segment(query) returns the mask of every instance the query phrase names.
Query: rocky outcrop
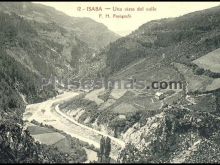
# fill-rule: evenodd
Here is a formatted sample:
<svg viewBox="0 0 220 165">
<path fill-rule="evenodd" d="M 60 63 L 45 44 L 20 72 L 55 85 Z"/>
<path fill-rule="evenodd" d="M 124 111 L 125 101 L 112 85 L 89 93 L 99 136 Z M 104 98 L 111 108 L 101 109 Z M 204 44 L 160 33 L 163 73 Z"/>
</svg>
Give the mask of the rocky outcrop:
<svg viewBox="0 0 220 165">
<path fill-rule="evenodd" d="M 214 147 L 215 152 L 211 152 L 212 157 L 216 157 L 219 153 L 218 141 L 214 138 L 219 135 L 218 126 L 219 128 L 220 121 L 218 116 L 207 113 L 201 112 L 194 112 L 184 109 L 174 108 L 176 109 L 167 109 L 155 116 L 150 118 L 146 118 L 146 123 L 142 126 L 138 123 L 129 129 L 127 131 L 123 136 L 123 139 L 127 142 L 127 146 L 120 154 L 120 162 L 128 163 L 131 160 L 135 162 L 162 163 L 171 163 L 169 162 L 177 163 L 181 163 L 200 162 L 200 160 L 203 162 L 215 162 L 219 159 L 208 159 L 211 157 L 210 153 L 204 153 L 202 149 L 209 143 Z M 206 149 L 211 149 L 211 146 Z M 199 155 L 200 151 L 203 154 Z"/>
</svg>

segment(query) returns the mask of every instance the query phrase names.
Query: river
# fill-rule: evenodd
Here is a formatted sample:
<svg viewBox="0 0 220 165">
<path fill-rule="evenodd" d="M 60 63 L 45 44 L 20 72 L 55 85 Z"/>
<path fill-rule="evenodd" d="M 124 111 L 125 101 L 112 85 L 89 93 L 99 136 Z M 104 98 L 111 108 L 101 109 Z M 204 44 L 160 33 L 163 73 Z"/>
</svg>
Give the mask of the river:
<svg viewBox="0 0 220 165">
<path fill-rule="evenodd" d="M 99 148 L 99 143 L 101 136 L 108 136 L 112 141 L 112 151 L 110 156 L 114 159 L 116 159 L 118 154 L 119 150 L 125 146 L 125 143 L 121 140 L 113 137 L 104 133 L 91 128 L 79 123 L 72 118 L 63 113 L 59 109 L 59 104 L 60 104 L 69 100 L 80 94 L 76 92 L 65 92 L 62 94 L 57 96 L 57 97 L 49 99 L 49 100 L 39 103 L 27 105 L 24 115 L 23 119 L 29 121 L 35 120 L 41 123 L 45 124 L 50 125 L 59 130 L 61 130 L 70 135 L 83 141 L 93 145 L 97 148 Z M 89 158 L 92 156 L 88 156 Z"/>
</svg>

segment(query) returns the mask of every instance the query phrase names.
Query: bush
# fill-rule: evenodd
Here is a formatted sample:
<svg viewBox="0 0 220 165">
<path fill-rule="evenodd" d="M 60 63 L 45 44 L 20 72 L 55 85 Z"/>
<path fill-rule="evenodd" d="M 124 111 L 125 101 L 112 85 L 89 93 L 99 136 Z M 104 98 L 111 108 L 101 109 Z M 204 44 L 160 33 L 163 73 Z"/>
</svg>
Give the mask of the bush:
<svg viewBox="0 0 220 165">
<path fill-rule="evenodd" d="M 194 72 L 196 75 L 200 75 L 204 74 L 205 70 L 202 68 L 196 68 L 194 71 Z"/>
</svg>

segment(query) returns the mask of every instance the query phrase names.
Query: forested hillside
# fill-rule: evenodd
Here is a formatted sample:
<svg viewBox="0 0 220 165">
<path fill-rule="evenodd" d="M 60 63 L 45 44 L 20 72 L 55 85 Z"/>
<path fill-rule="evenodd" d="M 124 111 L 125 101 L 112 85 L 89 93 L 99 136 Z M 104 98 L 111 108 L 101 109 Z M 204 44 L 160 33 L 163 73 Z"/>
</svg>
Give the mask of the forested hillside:
<svg viewBox="0 0 220 165">
<path fill-rule="evenodd" d="M 25 2 L 15 2 L 11 3 L 5 2 L 1 2 L 0 8 L 0 12 L 1 11 L 9 13 L 13 12 L 20 16 L 21 16 L 28 20 L 34 20 L 41 23 L 55 23 L 70 31 L 73 31 L 77 37 L 78 38 L 82 41 L 89 45 L 89 47 L 96 49 L 102 48 L 115 40 L 120 37 L 120 36 L 111 31 L 103 24 L 97 22 L 89 18 L 84 18 L 72 17 L 65 14 L 51 7 L 43 5 L 37 3 Z M 74 11 L 77 8 L 73 8 Z"/>
<path fill-rule="evenodd" d="M 184 93 L 182 97 L 177 99 L 178 95 L 172 97 L 178 100 L 171 102 L 166 107 L 166 98 L 162 100 L 164 106 L 156 110 L 152 110 L 150 102 L 143 95 L 156 92 L 149 90 L 132 90 L 136 94 L 131 95 L 135 98 L 139 94 L 140 96 L 138 101 L 141 102 L 141 95 L 145 106 L 141 116 L 147 112 L 155 112 L 155 114 L 137 120 L 122 136 L 129 143 L 121 152 L 119 158 L 119 162 L 124 163 L 169 163 L 175 162 L 182 163 L 200 162 L 205 163 L 209 162 L 212 163 L 220 162 L 218 156 L 220 152 L 218 136 L 219 138 L 219 88 L 218 83 L 215 84 L 211 81 L 218 81 L 219 76 L 218 73 L 213 73 L 209 70 L 204 70 L 191 62 L 207 54 L 207 58 L 212 52 L 220 47 L 220 33 L 219 29 L 220 23 L 220 7 L 218 6 L 206 10 L 195 12 L 178 17 L 151 21 L 143 25 L 138 29 L 129 35 L 119 39 L 103 51 L 102 54 L 107 56 L 106 67 L 102 74 L 107 74 L 112 77 L 121 78 L 150 79 L 151 82 L 159 79 L 160 81 L 165 80 L 171 81 L 174 71 L 180 76 L 182 82 L 186 82 L 186 90 L 183 89 Z M 206 90 L 207 85 L 213 85 L 211 91 Z M 191 98 L 195 101 L 190 103 L 187 97 Z M 174 81 L 179 81 L 178 76 L 174 77 Z M 134 100 L 131 96 L 130 103 Z M 205 92 L 200 89 L 204 87 Z"/>
<path fill-rule="evenodd" d="M 65 154 L 54 147 L 40 144 L 33 139 L 28 131 L 23 128 L 23 123 L 22 118 L 25 108 L 25 102 L 30 103 L 40 102 L 58 94 L 53 88 L 42 89 L 42 78 L 48 78 L 52 75 L 64 78 L 79 75 L 79 68 L 84 68 L 91 67 L 84 62 L 79 64 L 80 60 L 90 58 L 95 51 L 94 48 L 89 48 L 88 44 L 77 38 L 76 33 L 63 27 L 59 26 L 59 22 L 43 22 L 32 19 L 28 19 L 20 13 L 15 13 L 22 10 L 15 10 L 15 6 L 10 3 L 5 3 L 1 5 L 0 20 L 0 95 L 1 93 L 0 102 L 0 154 L 1 152 L 0 162 L 5 163 L 61 163 L 65 163 L 69 162 L 69 158 Z M 79 154 L 71 157 L 71 161 L 76 162 L 80 160 Z M 72 144 L 75 151 L 76 152 L 83 150 L 76 145 Z M 27 11 L 33 11 L 30 7 Z M 17 2 L 18 8 L 21 4 Z M 34 7 L 35 5 L 30 4 L 28 5 Z M 52 10 L 55 14 L 58 11 Z M 47 11 L 47 7 L 45 7 L 44 11 Z M 80 72 L 84 75 L 83 71 Z"/>
<path fill-rule="evenodd" d="M 50 119 L 58 122 L 63 121 L 65 114 L 76 122 L 77 127 L 83 135 L 81 125 L 91 127 L 91 133 L 88 137 L 96 138 L 94 132 L 98 130 L 106 133 L 126 144 L 120 152 L 115 147 L 113 151 L 118 151 L 118 163 L 139 163 L 206 162 L 216 163 L 220 161 L 219 157 L 220 149 L 219 145 L 220 109 L 220 98 L 219 73 L 214 73 L 210 70 L 205 70 L 192 62 L 206 55 L 210 57 L 210 53 L 220 47 L 220 6 L 178 17 L 151 21 L 143 25 L 129 35 L 122 38 L 110 31 L 103 25 L 88 18 L 77 18 L 68 16 L 52 8 L 43 5 L 25 2 L 19 3 L 13 3 L 1 2 L 0 7 L 0 130 L 0 162 L 7 163 L 62 163 L 84 161 L 86 153 L 83 144 L 76 144 L 80 140 L 72 139 L 69 134 L 67 140 L 50 146 L 38 144 L 24 127 L 22 119 L 26 104 L 41 102 L 58 94 L 51 86 L 42 89 L 42 80 L 55 76 L 63 80 L 67 79 L 104 77 L 116 79 L 131 78 L 135 80 L 144 79 L 148 83 L 155 81 L 177 81 L 183 83 L 183 89 L 137 89 L 133 88 L 129 89 L 122 87 L 122 89 L 93 89 L 69 100 L 56 107 L 60 108 L 61 120 Z M 39 106 L 29 119 L 37 118 L 47 122 L 47 117 L 51 118 L 52 114 Z M 55 145 L 62 146 L 64 151 L 69 150 L 71 156 L 57 149 Z M 53 128 L 53 131 L 57 131 L 68 136 L 64 131 Z M 156 98 L 158 92 L 163 94 L 164 98 Z M 42 123 L 35 123 L 40 131 Z M 108 149 L 106 156 L 109 160 L 110 151 Z M 68 149 L 63 146 L 64 145 L 72 144 Z M 66 124 L 72 126 L 67 119 Z"/>
<path fill-rule="evenodd" d="M 29 71 L 20 64 L 6 54 L 6 53 L 1 47 L 0 66 L 0 92 L 1 96 L 0 101 L 0 133 L 1 131 L 0 140 L 0 151 L 1 155 L 0 158 L 0 162 L 5 163 L 16 163 L 50 162 L 66 162 L 63 154 L 56 150 L 50 147 L 34 142 L 34 140 L 27 131 L 23 130 L 23 123 L 22 118 L 25 108 L 24 102 L 21 97 L 19 93 L 21 92 L 27 95 L 28 100 L 32 100 L 36 95 L 35 76 Z"/>
<path fill-rule="evenodd" d="M 170 18 L 158 20 L 154 20 L 147 23 L 141 26 L 131 34 L 118 40 L 110 45 L 103 53 L 107 56 L 107 66 L 111 72 L 115 72 L 119 70 L 127 65 L 132 62 L 142 58 L 149 58 L 149 61 L 159 57 L 161 58 L 165 57 L 165 63 L 176 62 L 180 62 L 185 64 L 189 64 L 192 61 L 216 49 L 220 47 L 220 34 L 219 30 L 220 22 L 220 11 L 219 6 L 213 8 L 201 11 L 194 12 L 180 17 L 174 18 Z"/>
</svg>

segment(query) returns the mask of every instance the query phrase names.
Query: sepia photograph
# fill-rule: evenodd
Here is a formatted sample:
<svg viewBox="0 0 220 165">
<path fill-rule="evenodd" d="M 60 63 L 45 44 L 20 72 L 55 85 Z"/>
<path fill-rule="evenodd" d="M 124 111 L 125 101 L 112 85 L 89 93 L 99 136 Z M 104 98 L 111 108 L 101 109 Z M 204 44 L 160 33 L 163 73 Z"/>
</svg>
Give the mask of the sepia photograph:
<svg viewBox="0 0 220 165">
<path fill-rule="evenodd" d="M 127 164 L 150 163 L 154 164 L 199 163 L 220 163 L 220 1 L 192 2 L 133 1 L 129 2 L 105 1 L 98 2 L 94 1 L 0 1 L 0 163 L 18 164 L 55 164 L 59 163 L 72 164 L 93 164 L 97 163 L 114 164 Z"/>
</svg>

